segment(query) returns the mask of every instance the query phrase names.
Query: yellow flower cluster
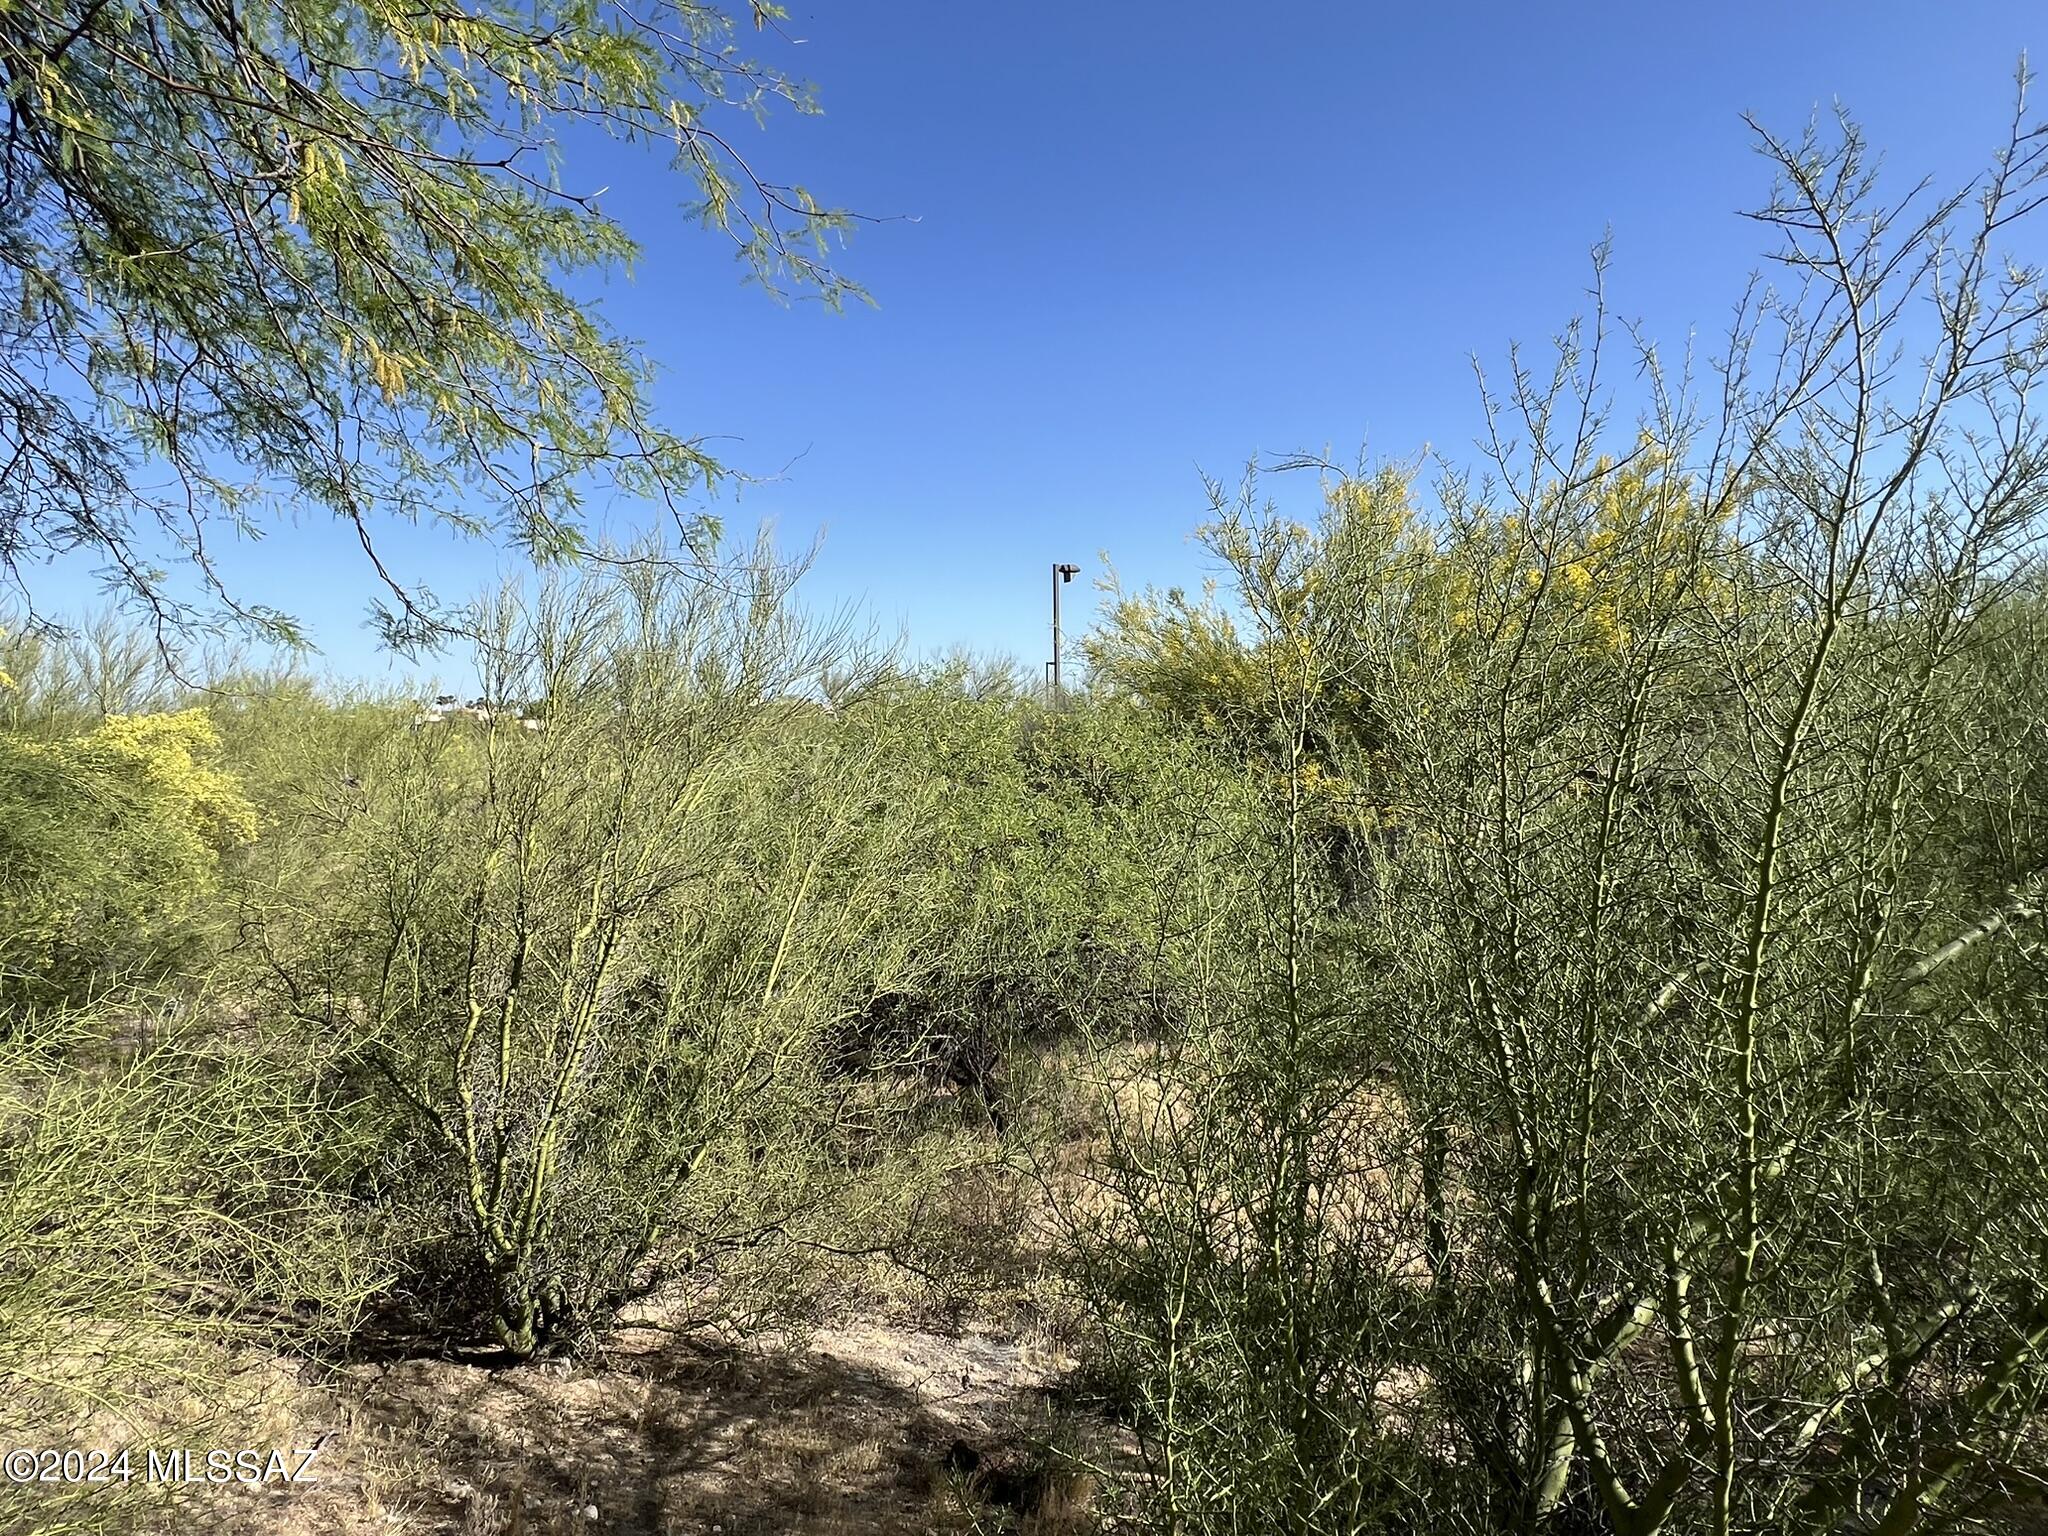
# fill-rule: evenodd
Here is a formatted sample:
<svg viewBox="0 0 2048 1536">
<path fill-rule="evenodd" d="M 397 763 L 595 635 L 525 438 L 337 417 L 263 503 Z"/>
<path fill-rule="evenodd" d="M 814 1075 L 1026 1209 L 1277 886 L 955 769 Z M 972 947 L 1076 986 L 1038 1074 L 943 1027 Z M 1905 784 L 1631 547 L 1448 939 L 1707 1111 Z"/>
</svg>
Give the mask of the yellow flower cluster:
<svg viewBox="0 0 2048 1536">
<path fill-rule="evenodd" d="M 1725 595 L 1726 583 L 1716 572 L 1712 554 L 1724 517 L 1704 509 L 1666 459 L 1647 449 L 1626 469 L 1609 462 L 1600 466 L 1598 500 L 1578 533 L 1538 532 L 1513 515 L 1481 518 L 1447 554 L 1438 592 L 1453 637 L 1471 633 L 1482 610 L 1497 612 L 1513 625 L 1536 622 L 1575 641 L 1593 655 L 1612 655 L 1630 646 L 1640 623 L 1651 614 L 1668 613 L 1676 604 L 1713 603 Z"/>
<path fill-rule="evenodd" d="M 1327 488 L 1325 495 L 1330 511 L 1340 525 L 1348 524 L 1353 531 L 1390 545 L 1398 545 L 1420 532 L 1408 476 L 1390 468 L 1369 479 L 1343 478 Z"/>
<path fill-rule="evenodd" d="M 212 849 L 250 841 L 257 835 L 259 817 L 232 775 L 218 765 L 220 741 L 210 717 L 201 708 L 175 712 L 109 716 L 99 727 L 76 743 L 78 756 L 105 767 L 124 769 L 156 790 L 162 804 Z"/>
</svg>

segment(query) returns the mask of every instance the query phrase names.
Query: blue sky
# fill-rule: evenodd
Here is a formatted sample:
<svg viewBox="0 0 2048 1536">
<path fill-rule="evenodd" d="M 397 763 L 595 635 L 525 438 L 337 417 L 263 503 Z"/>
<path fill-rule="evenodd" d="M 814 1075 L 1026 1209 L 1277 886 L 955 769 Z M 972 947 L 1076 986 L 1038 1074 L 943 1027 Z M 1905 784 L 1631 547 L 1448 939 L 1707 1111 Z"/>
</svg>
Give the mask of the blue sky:
<svg viewBox="0 0 2048 1536">
<path fill-rule="evenodd" d="M 824 116 L 779 115 L 740 136 L 769 174 L 886 221 L 861 229 L 842 260 L 879 308 L 781 307 L 747 286 L 729 252 L 682 220 L 657 158 L 607 147 L 570 163 L 567 180 L 592 188 L 647 246 L 636 276 L 595 290 L 607 316 L 662 366 L 656 397 L 668 420 L 762 482 L 715 504 L 735 527 L 772 519 L 787 545 L 825 539 L 806 592 L 820 606 L 853 601 L 920 651 L 960 644 L 1044 659 L 1048 563 L 1079 561 L 1069 624 L 1085 624 L 1104 550 L 1129 585 L 1197 578 L 1202 469 L 1232 477 L 1248 457 L 1308 449 L 1403 459 L 1427 447 L 1466 457 L 1478 423 L 1471 357 L 1498 363 L 1508 340 L 1541 341 L 1583 302 L 1592 245 L 1612 230 L 1611 303 L 1673 349 L 1720 330 L 1767 233 L 1738 216 L 1769 190 L 1741 113 L 1790 133 L 1838 98 L 1862 121 L 1895 183 L 1974 175 L 2003 130 L 2018 54 L 2042 38 L 2038 4 L 1267 4 L 940 4 L 933 0 L 796 0 L 789 31 L 802 45 L 761 51 L 817 84 Z M 363 623 L 371 577 L 338 531 L 310 519 L 232 557 L 244 590 L 306 619 L 331 669 L 374 677 L 385 668 Z M 397 532 L 389 547 L 444 596 L 473 591 L 510 567 L 489 548 Z M 90 590 L 75 570 L 40 583 L 44 603 L 76 606 Z"/>
</svg>

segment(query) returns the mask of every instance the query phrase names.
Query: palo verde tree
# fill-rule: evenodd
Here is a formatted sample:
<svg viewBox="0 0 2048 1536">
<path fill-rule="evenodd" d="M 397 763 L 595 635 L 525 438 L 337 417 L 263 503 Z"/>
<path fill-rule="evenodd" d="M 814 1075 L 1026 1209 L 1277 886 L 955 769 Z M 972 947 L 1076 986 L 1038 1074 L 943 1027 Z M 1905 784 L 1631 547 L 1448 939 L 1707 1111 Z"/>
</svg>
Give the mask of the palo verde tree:
<svg viewBox="0 0 2048 1536">
<path fill-rule="evenodd" d="M 509 717 L 400 731 L 336 792 L 321 881 L 284 880 L 261 930 L 283 1008 L 342 1045 L 362 1115 L 389 1127 L 386 1163 L 374 1177 L 410 1239 L 402 1256 L 458 1329 L 487 1327 L 515 1355 L 576 1337 L 668 1271 L 688 1271 L 750 1211 L 797 1204 L 810 1159 L 827 1157 L 834 1116 L 823 1090 L 823 1041 L 851 989 L 884 990 L 911 934 L 890 921 L 910 860 L 896 856 L 930 821 L 916 794 L 884 791 L 885 738 L 842 731 L 799 686 L 835 656 L 832 643 L 785 603 L 792 572 L 763 551 L 707 581 L 660 561 L 633 561 L 496 611 L 479 648 L 486 697 L 544 700 L 539 730 Z M 751 1228 L 765 1238 L 779 1226 L 769 1209 Z"/>
<path fill-rule="evenodd" d="M 1377 1423 L 1400 1366 L 1390 1342 L 1404 1251 L 1419 1246 L 1413 1207 L 1382 1199 L 1374 1181 L 1396 1162 L 1405 1138 L 1378 1090 L 1372 1019 L 1355 1005 L 1358 965 L 1333 936 L 1344 924 L 1326 835 L 1339 810 L 1327 765 L 1355 735 L 1351 668 L 1359 591 L 1331 578 L 1348 523 L 1372 501 L 1340 487 L 1317 530 L 1278 516 L 1250 476 L 1237 494 L 1212 484 L 1214 519 L 1201 533 L 1230 586 L 1197 603 L 1177 594 L 1121 602 L 1090 646 L 1117 686 L 1210 744 L 1206 801 L 1181 805 L 1174 835 L 1209 870 L 1156 911 L 1159 939 L 1184 953 L 1197 984 L 1169 1037 L 1138 1053 L 1101 1040 L 1091 1060 L 1107 1144 L 1099 1166 L 1063 1188 L 1073 1276 L 1100 1323 L 1104 1361 L 1131 1409 L 1144 1463 L 1144 1504 L 1159 1530 L 1345 1532 L 1375 1528 L 1398 1510 L 1415 1473 Z"/>
<path fill-rule="evenodd" d="M 2032 393 L 2048 364 L 2048 299 L 2038 270 L 2007 254 L 2042 201 L 2048 137 L 2021 113 L 1984 178 L 1953 196 L 1884 200 L 1854 125 L 1761 143 L 1780 179 L 1760 218 L 1788 281 L 1749 294 L 1708 388 L 1645 363 L 1649 408 L 1619 442 L 1600 385 L 1606 314 L 1566 332 L 1551 371 L 1515 355 L 1505 388 L 1486 393 L 1494 453 L 1485 473 L 1446 473 L 1432 520 L 1335 518 L 1313 533 L 1264 515 L 1226 522 L 1221 543 L 1248 656 L 1278 679 L 1301 658 L 1285 740 L 1310 740 L 1319 700 L 1367 693 L 1378 740 L 1341 773 L 1383 786 L 1362 900 L 1335 911 L 1299 862 L 1302 794 L 1285 784 L 1271 834 L 1288 921 L 1239 969 L 1262 983 L 1220 1005 L 1213 1042 L 1163 1066 L 1112 1154 L 1089 1281 L 1106 1301 L 1144 1413 L 1153 1485 L 1171 1529 L 1788 1532 L 2004 1530 L 2041 1485 L 2048 1232 L 2041 1153 L 2048 1113 L 2038 655 L 2048 444 Z"/>
<path fill-rule="evenodd" d="M 221 855 L 255 837 L 257 814 L 219 760 L 219 738 L 204 710 L 109 716 L 90 732 L 46 742 L 0 728 L 0 1033 L 17 1028 L 16 1010 L 76 1001 L 108 986 L 158 982 L 194 953 L 216 913 Z"/>
<path fill-rule="evenodd" d="M 637 247 L 597 197 L 562 180 L 561 139 L 573 129 L 668 148 L 704 222 L 732 237 L 751 272 L 771 284 L 836 298 L 848 289 L 824 262 L 824 241 L 846 218 L 756 174 L 728 135 L 771 101 L 809 110 L 804 88 L 737 53 L 730 16 L 696 0 L 633 7 L 584 0 L 429 9 L 345 0 L 164 4 L 151 0 L 10 0 L 0 8 L 0 561 L 20 588 L 31 565 L 70 549 L 98 558 L 114 592 L 168 638 L 200 623 L 234 621 L 271 639 L 295 639 L 289 615 L 224 587 L 212 564 L 219 537 L 256 532 L 280 509 L 321 508 L 353 525 L 385 590 L 380 609 L 393 639 L 435 633 L 440 616 L 430 594 L 377 560 L 378 525 L 393 517 L 498 535 L 545 563 L 586 553 L 578 506 L 592 490 L 674 501 L 716 468 L 696 443 L 651 419 L 643 360 L 567 288 L 572 274 L 626 263 Z M 204 596 L 182 602 L 157 564 L 165 548 L 187 563 Z M 751 0 L 756 29 L 777 21 L 779 8 Z"/>
<path fill-rule="evenodd" d="M 1417 1361 L 1490 1491 L 1460 1511 L 1478 1528 L 1833 1532 L 1997 1527 L 2037 1479 L 2048 1244 L 2038 1152 L 2043 1131 L 2040 810 L 2010 695 L 2038 678 L 2013 647 L 2036 590 L 2048 471 L 2032 390 L 2048 361 L 2041 273 L 2005 254 L 2040 197 L 2048 138 L 2020 116 L 1984 180 L 1949 198 L 1884 202 L 1855 127 L 1762 143 L 1781 179 L 1762 212 L 1790 285 L 1743 306 L 1706 416 L 1648 360 L 1654 402 L 1631 455 L 1602 458 L 1601 317 L 1567 334 L 1547 378 L 1516 360 L 1505 392 L 1487 398 L 1498 450 L 1489 475 L 1448 483 L 1444 515 L 1458 598 L 1445 603 L 1441 570 L 1394 558 L 1360 629 L 1410 807 L 1376 922 L 1389 1057 L 1419 1137 L 1433 1343 Z"/>
</svg>

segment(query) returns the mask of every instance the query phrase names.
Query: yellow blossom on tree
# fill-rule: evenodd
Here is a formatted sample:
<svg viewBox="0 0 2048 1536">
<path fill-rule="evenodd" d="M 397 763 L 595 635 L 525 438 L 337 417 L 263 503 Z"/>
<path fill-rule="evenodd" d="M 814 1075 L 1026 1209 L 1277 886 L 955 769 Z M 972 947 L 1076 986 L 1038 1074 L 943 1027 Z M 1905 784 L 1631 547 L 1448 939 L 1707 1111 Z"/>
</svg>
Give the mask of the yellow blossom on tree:
<svg viewBox="0 0 2048 1536">
<path fill-rule="evenodd" d="M 228 845 L 254 840 L 257 830 L 257 813 L 241 792 L 234 778 L 219 765 L 220 739 L 205 710 L 193 709 L 170 713 L 111 716 L 76 745 L 80 755 L 126 766 L 160 791 L 162 810 L 188 828 L 211 855 Z"/>
<path fill-rule="evenodd" d="M 256 836 L 258 814 L 220 762 L 220 740 L 203 709 L 110 718 L 85 735 L 49 741 L 0 730 L 0 983 L 11 977 L 42 995 L 62 997 L 113 974 L 144 974 L 170 965 L 179 949 L 199 933 L 222 851 Z"/>
</svg>

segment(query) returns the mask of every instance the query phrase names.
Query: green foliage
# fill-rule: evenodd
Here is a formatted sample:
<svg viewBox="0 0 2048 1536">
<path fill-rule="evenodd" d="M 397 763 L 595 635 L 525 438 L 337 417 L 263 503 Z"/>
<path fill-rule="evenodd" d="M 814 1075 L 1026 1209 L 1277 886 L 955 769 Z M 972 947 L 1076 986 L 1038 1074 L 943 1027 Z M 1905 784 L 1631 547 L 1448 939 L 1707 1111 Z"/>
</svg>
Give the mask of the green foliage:
<svg viewBox="0 0 2048 1536">
<path fill-rule="evenodd" d="M 919 794 L 884 792 L 881 738 L 843 729 L 790 690 L 825 654 L 783 605 L 786 574 L 763 557 L 712 584 L 646 565 L 551 594 L 531 613 L 505 608 L 483 651 L 490 695 L 545 698 L 545 728 L 423 726 L 390 738 L 335 797 L 335 880 L 310 906 L 284 896 L 264 935 L 290 1009 L 345 1044 L 366 1088 L 398 1128 L 402 1163 L 391 1197 L 418 1227 L 434 1285 L 476 1310 L 457 1327 L 489 1319 L 504 1347 L 518 1354 L 580 1335 L 672 1258 L 716 1240 L 676 1222 L 700 1175 L 733 1180 L 752 1158 L 754 1194 L 803 1186 L 802 1165 L 828 1140 L 834 1108 L 821 1091 L 819 1037 L 849 982 L 884 988 L 903 941 L 882 927 L 904 868 L 897 851 L 920 831 Z"/>
<path fill-rule="evenodd" d="M 13 732 L 0 732 L 0 1003 L 79 997 L 118 976 L 133 980 L 163 975 L 204 935 L 223 851 L 255 836 L 256 814 L 219 761 L 219 740 L 204 711 L 109 717 L 85 735 L 44 742 Z"/>
<path fill-rule="evenodd" d="M 328 1177 L 359 1130 L 310 1091 L 303 1047 L 243 1030 L 217 1035 L 185 1001 L 131 995 L 122 1007 L 46 1011 L 32 1042 L 0 1037 L 0 1436 L 13 1446 L 141 1441 L 165 1406 L 179 1402 L 185 1429 L 203 1435 L 238 1365 L 227 1346 L 303 1351 L 347 1336 L 363 1298 L 377 1283 L 362 1236 Z M 0 1488 L 0 1523 L 13 1530 L 118 1530 L 162 1490 L 136 1485 Z"/>
<path fill-rule="evenodd" d="M 0 719 L 9 728 L 44 737 L 87 731 L 107 715 L 162 712 L 177 705 L 182 691 L 164 667 L 161 653 L 149 637 L 114 613 L 100 612 L 67 629 L 55 630 L 8 621 L 0 622 Z"/>
<path fill-rule="evenodd" d="M 523 706 L 445 721 L 285 674 L 244 674 L 195 705 L 132 633 L 0 648 L 0 1002 L 0 1373 L 15 1408 L 82 1432 L 172 1350 L 234 1338 L 338 1340 L 366 1294 L 518 1357 L 590 1341 L 631 1297 L 693 1287 L 723 1321 L 802 1318 L 820 1256 L 905 1260 L 954 1293 L 1010 1264 L 1096 1323 L 1094 1369 L 1137 1434 L 1149 1525 L 1194 1532 L 1826 1533 L 2004 1529 L 2045 1475 L 2048 1062 L 2045 447 L 2029 392 L 2048 362 L 2041 274 L 1992 262 L 1993 238 L 2036 202 L 2048 141 L 2017 128 L 1980 200 L 1958 196 L 1888 237 L 1856 137 L 1767 145 L 1785 180 L 1763 217 L 1813 286 L 1739 319 L 1714 422 L 1643 355 L 1650 406 L 1637 432 L 1612 433 L 1596 383 L 1603 325 L 1566 331 L 1547 384 L 1517 355 L 1482 475 L 1447 475 L 1428 509 L 1409 473 L 1328 474 L 1313 526 L 1213 485 L 1211 589 L 1122 599 L 1091 641 L 1092 689 L 1048 710 L 1000 669 L 877 663 L 799 614 L 773 550 L 641 550 L 474 615 L 479 693 Z M 389 49 L 393 98 L 318 107 L 471 138 L 497 119 L 446 72 L 450 49 L 490 61 L 501 95 L 658 92 L 676 62 L 577 8 L 573 82 L 500 18 L 385 17 L 326 46 Z M 518 265 L 469 276 L 479 313 L 410 353 L 384 291 L 352 293 L 347 353 L 398 423 L 471 406 L 432 398 L 467 346 L 499 370 L 548 322 L 491 286 Z M 286 155 L 275 202 L 300 260 L 390 212 L 330 157 L 334 117 Z M 533 263 L 605 254 L 604 225 L 553 225 L 517 196 L 485 233 L 535 239 Z M 376 192 L 454 215 L 406 177 L 491 175 L 411 148 Z M 134 12 L 100 8 L 78 56 L 122 66 Z M 522 515 L 540 551 L 574 552 L 553 483 Z M 1925 346 L 1925 391 L 1894 399 L 1874 361 Z M 74 69 L 18 98 L 45 114 L 82 100 Z M 544 336 L 534 378 L 606 341 Z M 138 260 L 119 302 L 170 302 Z M 34 27 L 0 6 L 0 66 Z M 399 231 L 363 260 L 415 258 Z M 77 186 L 114 163 L 85 144 Z"/>
<path fill-rule="evenodd" d="M 1321 535 L 1257 508 L 1249 487 L 1238 505 L 1222 504 L 1203 537 L 1225 562 L 1252 645 L 1240 646 L 1228 676 L 1239 763 L 1211 759 L 1211 793 L 1234 786 L 1249 813 L 1225 825 L 1184 819 L 1182 841 L 1246 877 L 1185 908 L 1177 925 L 1204 984 L 1178 1029 L 1152 1051 L 1097 1050 L 1092 1075 L 1106 1116 L 1100 1164 L 1065 1204 L 1071 1278 L 1101 1320 L 1101 1361 L 1141 1436 L 1149 1522 L 1162 1529 L 1358 1532 L 1398 1518 L 1427 1463 L 1387 1430 L 1406 1376 L 1391 1345 L 1411 1232 L 1358 1188 L 1396 1166 L 1403 1130 L 1356 1010 L 1356 967 L 1333 941 L 1340 896 L 1330 861 L 1317 853 L 1338 810 L 1322 767 L 1357 741 L 1356 682 L 1345 669 L 1359 591 L 1331 578 L 1371 498 L 1338 489 Z M 1129 658 L 1128 637 L 1148 619 L 1126 608 L 1105 648 Z M 1184 651 L 1171 644 L 1155 653 L 1167 681 Z M 1381 484 L 1404 502 L 1398 480 Z"/>
<path fill-rule="evenodd" d="M 1204 861 L 1219 837 L 1191 850 L 1183 831 L 1191 819 L 1222 827 L 1246 812 L 1241 797 L 1219 789 L 1204 750 L 1149 711 L 1123 700 L 1076 696 L 1055 712 L 1013 694 L 977 696 L 956 669 L 871 693 L 839 711 L 842 729 L 863 733 L 890 730 L 895 770 L 909 783 L 928 786 L 938 807 L 900 900 L 915 938 L 890 992 L 851 996 L 839 1047 L 842 1062 L 870 1073 L 922 1071 L 974 1094 L 1000 1131 L 1031 1096 L 1033 1062 L 1061 1041 L 1125 1038 L 1171 1030 L 1197 985 L 1171 913 L 1188 893 L 1229 877 Z"/>
<path fill-rule="evenodd" d="M 372 0 L 303 0 L 252 8 L 68 0 L 0 9 L 0 459 L 11 466 L 0 494 L 0 543 L 9 569 L 73 547 L 101 558 L 114 590 L 167 634 L 229 618 L 288 642 L 298 638 L 289 615 L 223 591 L 207 555 L 215 524 L 258 530 L 282 508 L 322 507 L 371 538 L 387 515 L 496 534 L 545 563 L 587 553 L 579 506 L 588 487 L 667 499 L 717 469 L 697 444 L 650 420 L 647 365 L 568 291 L 575 274 L 627 264 L 637 249 L 621 225 L 560 179 L 561 135 L 571 124 L 670 149 L 705 224 L 728 235 L 755 276 L 836 298 L 846 287 L 824 263 L 824 239 L 847 223 L 800 190 L 755 179 L 729 135 L 771 100 L 810 111 L 803 88 L 738 54 L 729 15 L 697 0 L 634 8 L 584 0 L 429 11 Z M 413 637 L 445 617 L 430 594 L 371 559 L 389 589 L 391 632 Z M 165 585 L 159 543 L 179 553 L 201 577 L 203 604 L 185 605 Z M 57 375 L 89 382 L 85 400 L 43 381 Z M 748 7 L 758 25 L 782 13 L 760 0 Z"/>
<path fill-rule="evenodd" d="M 2041 273 L 1985 261 L 1985 248 L 2048 171 L 2039 134 L 2017 126 L 1989 188 L 1889 230 L 1855 136 L 1767 146 L 1784 178 L 1768 211 L 1788 263 L 1814 275 L 1772 361 L 1745 312 L 1716 422 L 1660 390 L 1629 454 L 1604 458 L 1598 324 L 1565 333 L 1548 383 L 1517 357 L 1506 397 L 1487 399 L 1498 456 L 1487 477 L 1446 479 L 1431 526 L 1350 515 L 1351 481 L 1316 531 L 1243 500 L 1208 535 L 1231 580 L 1231 627 L 1202 621 L 1235 667 L 1206 666 L 1257 727 L 1230 744 L 1265 796 L 1263 926 L 1175 1051 L 1100 1064 L 1112 1116 L 1104 1171 L 1069 1203 L 1078 1269 L 1143 1442 L 1157 1526 L 1178 1531 L 1884 1532 L 2009 1529 L 2040 1486 L 2048 1221 L 2041 1199 L 2048 1044 L 2038 766 L 2043 435 L 2028 394 L 2047 362 Z M 1171 641 L 1198 627 L 1186 608 L 1119 613 L 1107 647 L 1140 691 L 1205 724 Z M 1360 845 L 1351 893 L 1319 858 L 1307 768 L 1319 760 L 1392 811 Z M 1897 400 L 1871 360 L 1912 344 L 1927 349 L 1926 392 Z M 1347 727 L 1348 689 L 1370 695 L 1370 731 Z"/>
</svg>

